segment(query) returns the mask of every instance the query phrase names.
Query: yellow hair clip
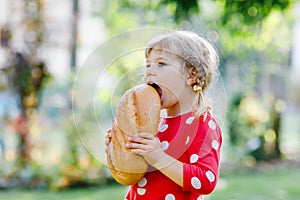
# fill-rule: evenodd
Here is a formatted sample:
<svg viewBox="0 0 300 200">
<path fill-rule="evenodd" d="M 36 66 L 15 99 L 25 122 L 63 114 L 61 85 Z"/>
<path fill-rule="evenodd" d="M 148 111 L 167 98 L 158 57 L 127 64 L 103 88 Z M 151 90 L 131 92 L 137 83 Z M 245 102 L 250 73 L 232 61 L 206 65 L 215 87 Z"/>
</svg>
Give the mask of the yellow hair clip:
<svg viewBox="0 0 300 200">
<path fill-rule="evenodd" d="M 194 92 L 197 92 L 202 91 L 202 87 L 198 85 L 194 85 L 193 88 Z"/>
</svg>

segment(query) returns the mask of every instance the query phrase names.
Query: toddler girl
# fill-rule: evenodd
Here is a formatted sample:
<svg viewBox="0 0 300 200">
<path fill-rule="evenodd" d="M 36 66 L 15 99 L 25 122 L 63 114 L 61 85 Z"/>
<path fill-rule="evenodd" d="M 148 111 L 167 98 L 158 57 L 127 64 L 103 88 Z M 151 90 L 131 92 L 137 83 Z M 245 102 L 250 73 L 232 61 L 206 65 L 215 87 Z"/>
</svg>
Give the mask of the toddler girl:
<svg viewBox="0 0 300 200">
<path fill-rule="evenodd" d="M 161 118 L 158 135 L 155 137 L 148 133 L 140 133 L 133 137 L 128 138 L 129 142 L 126 146 L 134 153 L 143 156 L 150 166 L 149 170 L 141 180 L 137 184 L 129 186 L 125 199 L 130 200 L 137 200 L 141 199 L 146 200 L 152 199 L 157 200 L 190 200 L 203 199 L 203 195 L 211 193 L 215 188 L 219 174 L 220 154 L 220 149 L 222 142 L 221 131 L 216 121 L 213 117 L 210 111 L 211 107 L 208 103 L 208 99 L 203 94 L 207 87 L 218 74 L 218 56 L 215 50 L 210 43 L 193 32 L 179 31 L 175 31 L 168 34 L 156 37 L 147 44 L 145 52 L 146 62 L 146 66 L 144 82 L 154 87 L 160 95 L 162 108 L 166 110 L 166 116 Z M 110 142 L 111 133 L 108 133 L 106 144 Z"/>
</svg>

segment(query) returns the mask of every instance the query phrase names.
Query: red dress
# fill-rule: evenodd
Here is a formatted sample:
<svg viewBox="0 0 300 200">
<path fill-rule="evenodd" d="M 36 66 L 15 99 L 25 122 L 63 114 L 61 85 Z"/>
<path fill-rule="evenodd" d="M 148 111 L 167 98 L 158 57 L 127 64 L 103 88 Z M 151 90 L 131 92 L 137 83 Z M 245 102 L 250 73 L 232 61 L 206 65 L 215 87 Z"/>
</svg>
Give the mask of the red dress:
<svg viewBox="0 0 300 200">
<path fill-rule="evenodd" d="M 159 131 L 157 135 L 161 142 L 162 147 L 165 152 L 180 161 L 184 163 L 183 172 L 183 178 L 184 182 L 182 187 L 178 185 L 163 174 L 158 170 L 151 168 L 138 183 L 130 186 L 125 198 L 127 200 L 199 200 L 204 199 L 202 195 L 211 193 L 215 188 L 219 173 L 220 153 L 220 149 L 222 141 L 221 131 L 217 123 L 209 112 L 200 116 L 199 118 L 194 118 L 191 112 L 182 115 L 169 118 L 162 118 L 159 127 Z"/>
</svg>

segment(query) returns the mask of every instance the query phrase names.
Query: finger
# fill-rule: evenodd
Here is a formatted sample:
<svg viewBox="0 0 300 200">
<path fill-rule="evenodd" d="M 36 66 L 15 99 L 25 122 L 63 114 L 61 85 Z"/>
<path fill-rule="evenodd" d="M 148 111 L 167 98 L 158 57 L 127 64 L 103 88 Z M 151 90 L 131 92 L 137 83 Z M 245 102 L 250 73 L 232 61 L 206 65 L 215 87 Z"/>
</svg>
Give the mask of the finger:
<svg viewBox="0 0 300 200">
<path fill-rule="evenodd" d="M 134 149 L 138 149 L 145 150 L 145 145 L 140 143 L 127 143 L 126 146 L 127 148 Z"/>
<path fill-rule="evenodd" d="M 105 145 L 108 146 L 111 141 L 110 139 L 106 139 L 105 141 Z"/>
<path fill-rule="evenodd" d="M 112 132 L 107 132 L 106 138 L 107 137 L 111 137 L 112 136 Z"/>
<path fill-rule="evenodd" d="M 111 140 L 112 136 L 111 132 L 110 134 L 109 132 L 105 137 L 106 140 Z"/>
<path fill-rule="evenodd" d="M 131 152 L 136 154 L 143 155 L 145 154 L 145 150 L 139 149 L 131 149 Z"/>
<path fill-rule="evenodd" d="M 110 129 L 108 129 L 106 133 L 106 137 L 105 135 L 106 138 L 111 138 L 112 136 L 112 130 Z"/>
<path fill-rule="evenodd" d="M 111 140 L 111 137 L 106 137 L 105 140 L 105 145 L 108 141 L 108 144 Z"/>
<path fill-rule="evenodd" d="M 137 136 L 131 137 L 128 138 L 128 141 L 134 143 L 147 144 L 152 140 L 150 140 L 147 138 L 140 137 L 138 134 Z"/>
<path fill-rule="evenodd" d="M 152 134 L 144 132 L 139 132 L 141 133 L 135 134 L 142 138 L 149 139 L 154 139 L 154 136 Z"/>
</svg>

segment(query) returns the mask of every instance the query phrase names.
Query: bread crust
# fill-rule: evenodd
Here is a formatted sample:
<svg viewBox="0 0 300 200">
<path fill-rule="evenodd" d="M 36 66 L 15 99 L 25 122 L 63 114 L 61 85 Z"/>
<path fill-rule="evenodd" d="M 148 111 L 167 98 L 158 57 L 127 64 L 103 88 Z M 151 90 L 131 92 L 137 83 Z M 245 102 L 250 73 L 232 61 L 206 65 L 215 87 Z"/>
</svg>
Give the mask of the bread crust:
<svg viewBox="0 0 300 200">
<path fill-rule="evenodd" d="M 107 162 L 113 177 L 119 183 L 126 185 L 131 185 L 136 183 L 144 176 L 149 166 L 142 156 L 132 153 L 125 146 L 128 141 L 127 138 L 141 132 L 145 132 L 150 133 L 155 136 L 157 133 L 161 107 L 160 102 L 160 98 L 156 90 L 150 86 L 145 84 L 142 84 L 134 87 L 126 91 L 122 97 L 117 108 L 117 112 L 112 124 L 112 135 L 111 142 L 107 148 Z"/>
</svg>

